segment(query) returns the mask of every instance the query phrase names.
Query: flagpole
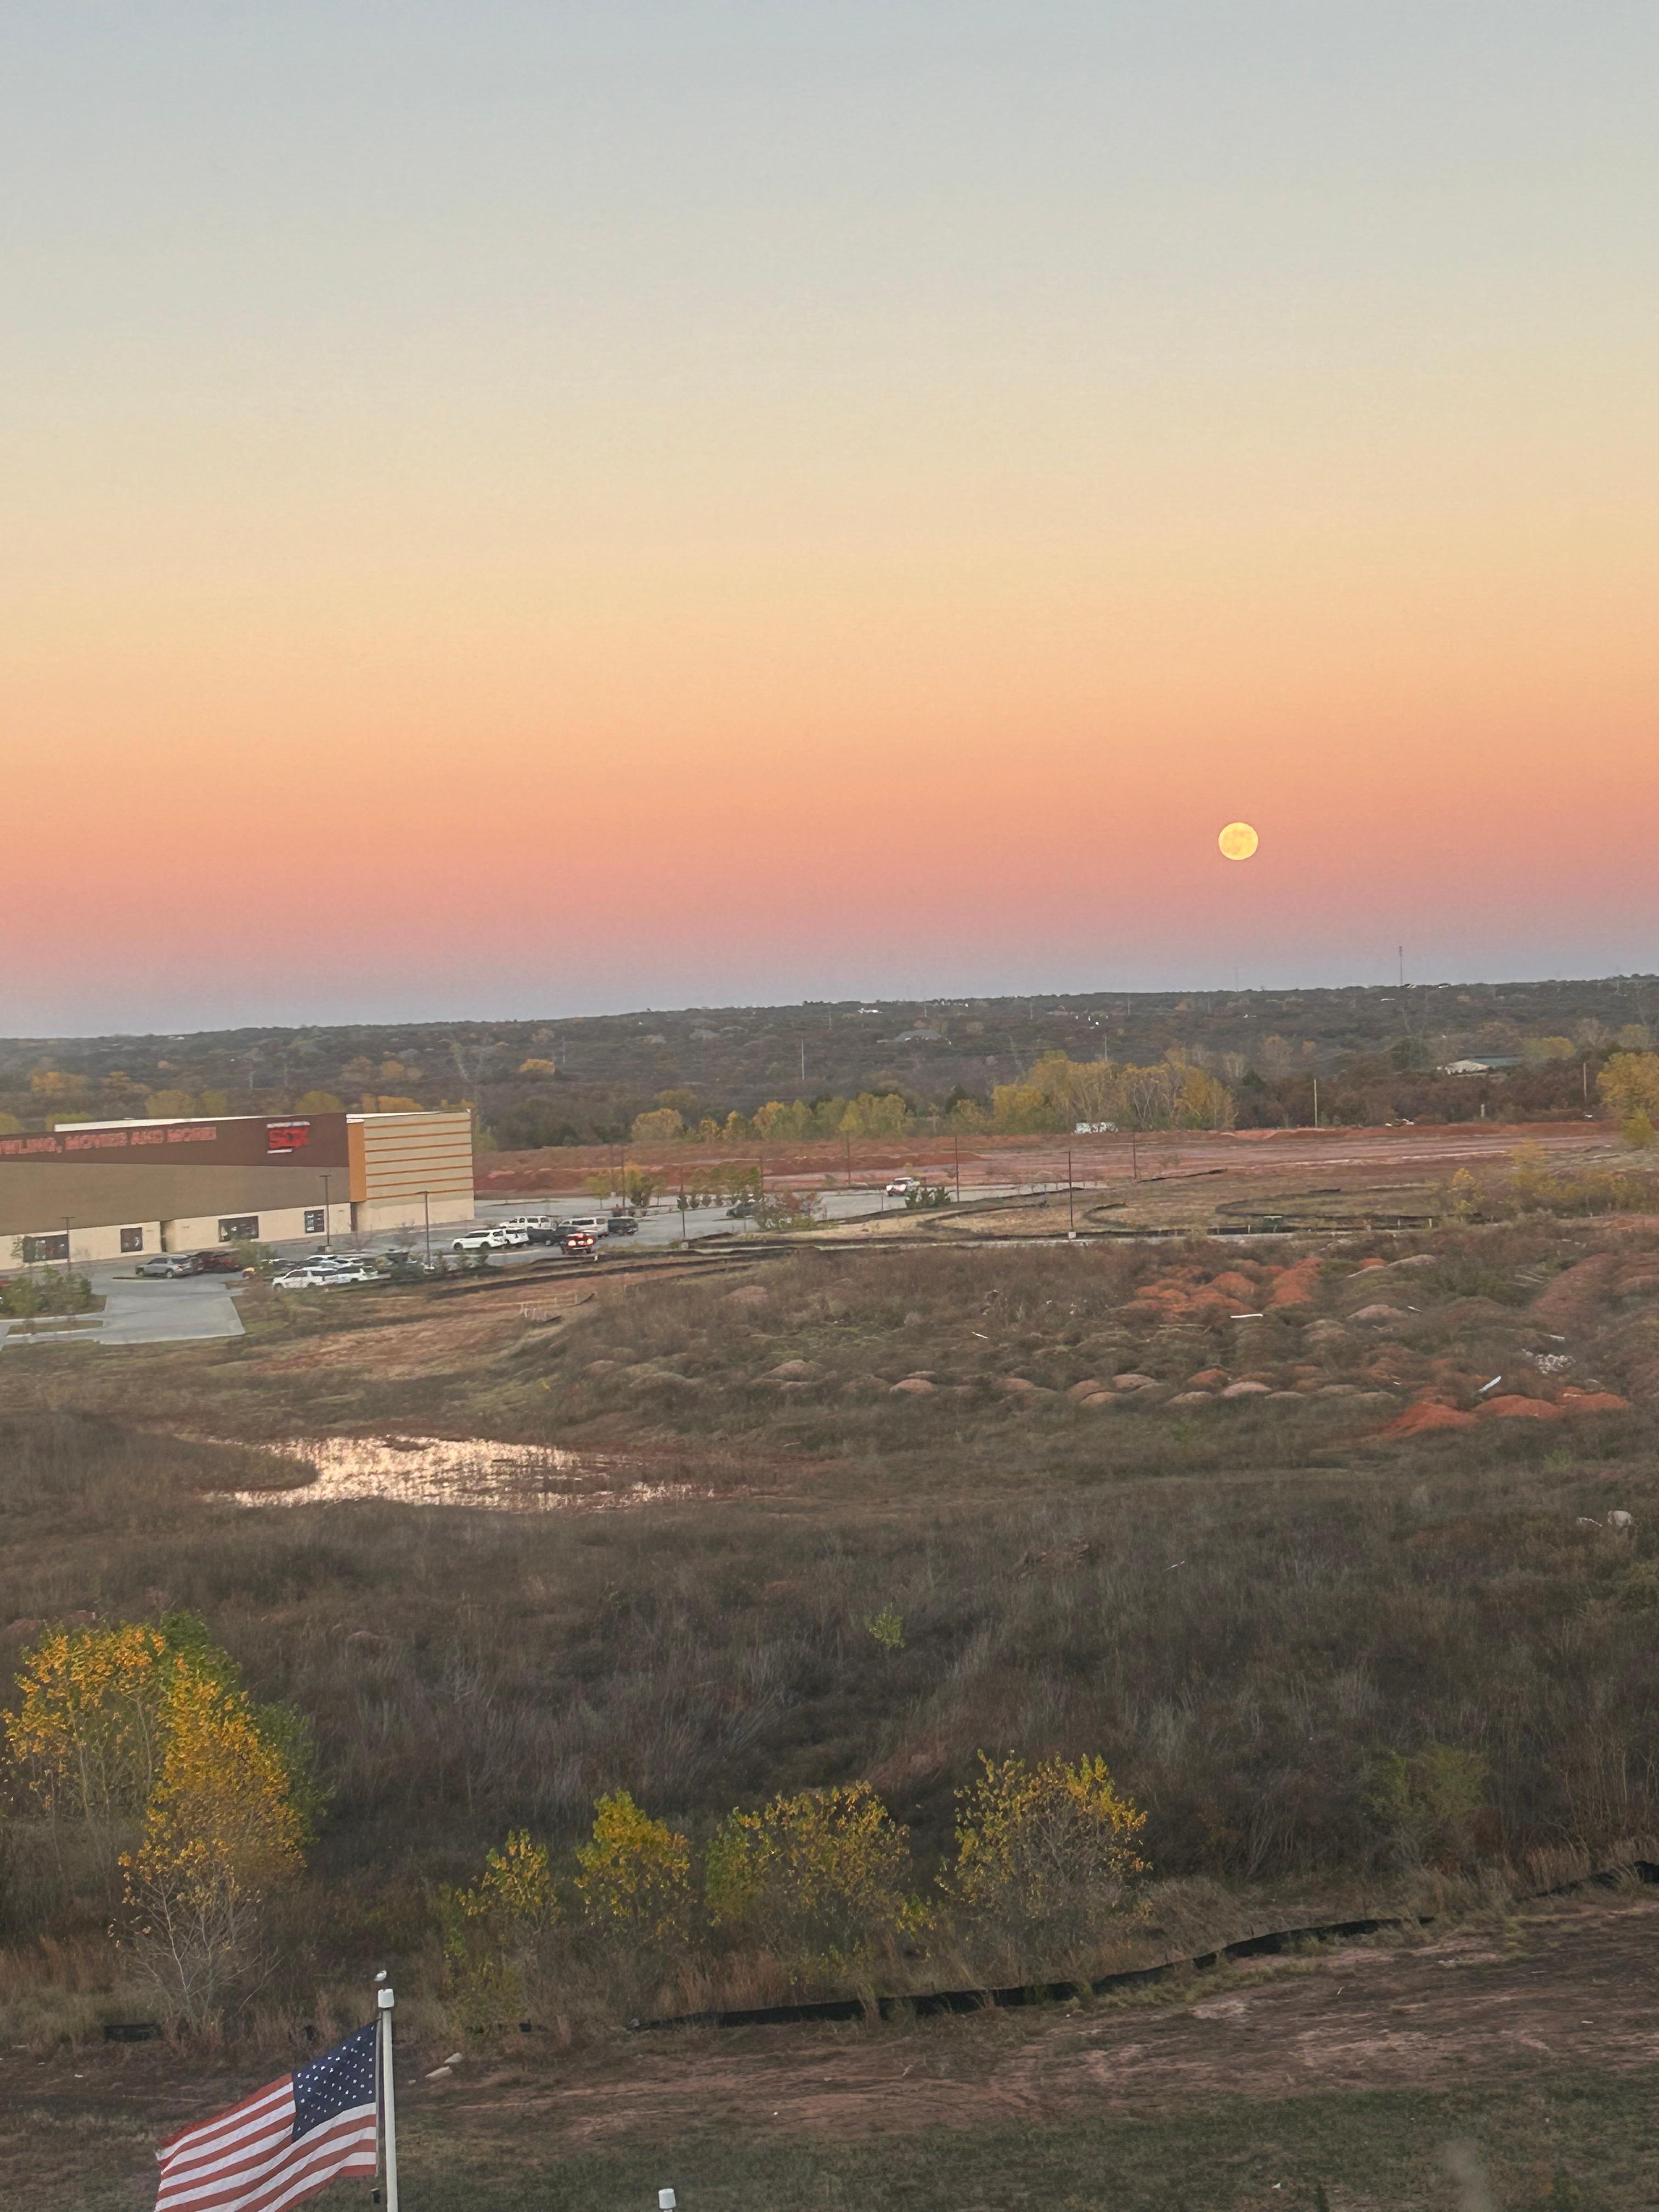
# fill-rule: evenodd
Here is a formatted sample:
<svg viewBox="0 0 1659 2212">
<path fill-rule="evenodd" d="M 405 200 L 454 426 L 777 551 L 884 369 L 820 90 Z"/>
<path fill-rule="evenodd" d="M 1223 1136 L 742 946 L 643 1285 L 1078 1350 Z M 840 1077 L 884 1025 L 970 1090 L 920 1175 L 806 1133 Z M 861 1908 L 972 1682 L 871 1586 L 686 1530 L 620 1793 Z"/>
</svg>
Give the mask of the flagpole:
<svg viewBox="0 0 1659 2212">
<path fill-rule="evenodd" d="M 380 2033 L 381 2114 L 386 2158 L 386 2212 L 399 2212 L 395 2092 L 393 2067 L 392 2016 L 395 2000 L 393 1989 L 382 1985 L 377 1992 Z"/>
</svg>

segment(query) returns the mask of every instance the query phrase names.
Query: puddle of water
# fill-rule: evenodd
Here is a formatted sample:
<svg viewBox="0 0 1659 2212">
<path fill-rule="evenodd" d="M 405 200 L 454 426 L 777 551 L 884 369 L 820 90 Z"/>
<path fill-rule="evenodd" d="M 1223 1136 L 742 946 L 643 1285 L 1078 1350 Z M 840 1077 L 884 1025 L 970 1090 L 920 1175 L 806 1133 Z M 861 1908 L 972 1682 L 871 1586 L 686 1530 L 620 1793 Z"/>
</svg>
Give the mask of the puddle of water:
<svg viewBox="0 0 1659 2212">
<path fill-rule="evenodd" d="M 627 1510 L 694 1494 L 690 1485 L 631 1479 L 622 1459 L 604 1454 L 574 1453 L 556 1447 L 423 1437 L 380 1436 L 295 1440 L 266 1447 L 275 1457 L 301 1462 L 313 1471 L 314 1480 L 299 1487 L 218 1493 L 240 1506 L 270 1508 L 368 1500 L 520 1511 Z"/>
</svg>

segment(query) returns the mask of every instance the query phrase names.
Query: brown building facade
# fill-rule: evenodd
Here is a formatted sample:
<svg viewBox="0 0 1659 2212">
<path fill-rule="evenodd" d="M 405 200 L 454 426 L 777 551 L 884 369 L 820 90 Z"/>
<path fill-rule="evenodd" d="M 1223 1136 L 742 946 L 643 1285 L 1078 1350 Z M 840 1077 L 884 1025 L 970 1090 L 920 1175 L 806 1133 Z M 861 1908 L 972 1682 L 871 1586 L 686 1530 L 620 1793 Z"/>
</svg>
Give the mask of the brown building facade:
<svg viewBox="0 0 1659 2212">
<path fill-rule="evenodd" d="M 352 1230 L 374 1231 L 471 1219 L 474 1212 L 471 1117 L 464 1110 L 406 1113 L 202 1117 L 64 1126 L 51 1133 L 0 1136 L 0 1262 L 59 1260 L 93 1261 L 246 1241 L 276 1243 Z"/>
</svg>

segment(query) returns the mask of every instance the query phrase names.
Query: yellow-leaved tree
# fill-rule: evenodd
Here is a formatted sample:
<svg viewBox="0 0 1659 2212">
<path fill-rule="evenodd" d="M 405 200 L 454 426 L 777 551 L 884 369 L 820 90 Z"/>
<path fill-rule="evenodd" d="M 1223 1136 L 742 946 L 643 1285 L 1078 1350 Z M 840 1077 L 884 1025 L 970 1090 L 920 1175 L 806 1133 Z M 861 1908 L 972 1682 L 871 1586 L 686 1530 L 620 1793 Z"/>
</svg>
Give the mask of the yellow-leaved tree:
<svg viewBox="0 0 1659 2212">
<path fill-rule="evenodd" d="M 508 1832 L 502 1848 L 488 1852 L 480 1881 L 465 1890 L 441 1890 L 437 1900 L 450 1993 L 464 2024 L 477 2029 L 491 2029 L 522 2012 L 529 1977 L 546 1939 L 562 1918 L 556 1885 L 547 1849 L 523 1830 Z"/>
<path fill-rule="evenodd" d="M 262 1978 L 259 1920 L 268 1899 L 301 1871 L 305 1832 L 283 1753 L 263 1734 L 244 1694 L 185 1665 L 175 1672 L 165 1708 L 165 1747 L 160 1775 L 146 1807 L 139 1846 L 121 1859 L 135 1954 L 153 1981 L 198 2033 L 216 2019 L 230 1995 Z"/>
<path fill-rule="evenodd" d="M 49 1630 L 19 1665 L 17 1704 L 0 1719 L 21 1792 L 50 1825 L 61 1869 L 71 1888 L 90 1887 L 100 1909 L 128 1908 L 127 1936 L 140 1962 L 190 2025 L 199 2028 L 222 2004 L 232 1986 L 258 1978 L 259 1913 L 271 1893 L 297 1873 L 322 1796 L 313 1778 L 308 1731 L 291 1709 L 255 1705 L 242 1686 L 239 1670 L 196 1615 L 175 1612 L 156 1622 Z"/>
<path fill-rule="evenodd" d="M 624 1790 L 598 1800 L 591 1838 L 574 1852 L 579 1869 L 574 1882 L 586 1925 L 594 1932 L 653 1946 L 683 1943 L 689 1936 L 692 1901 L 690 1845 L 687 1838 L 646 1814 Z"/>
<path fill-rule="evenodd" d="M 1629 1139 L 1644 1148 L 1642 1127 L 1659 1122 L 1659 1053 L 1620 1051 L 1613 1053 L 1597 1077 L 1597 1091 L 1620 1122 Z"/>
<path fill-rule="evenodd" d="M 1097 1941 L 1109 1922 L 1122 1913 L 1134 1882 L 1148 1870 L 1136 1847 L 1146 1817 L 1120 1794 L 1103 1759 L 1086 1756 L 1072 1764 L 1054 1757 L 1034 1766 L 1015 1755 L 995 1760 L 981 1753 L 981 1775 L 958 1796 L 956 1857 L 939 1879 L 947 1898 L 988 1935 L 1007 1944 L 1028 1970 L 1070 1958 Z"/>
<path fill-rule="evenodd" d="M 105 1891 L 112 1893 L 121 1843 L 143 1814 L 161 1772 L 169 1694 L 178 1658 L 163 1628 L 149 1624 L 128 1624 L 107 1629 L 52 1630 L 23 1658 L 18 1674 L 19 1703 L 3 1716 L 7 1747 L 26 1791 L 51 1824 L 60 1864 L 71 1836 L 82 1841 Z"/>
<path fill-rule="evenodd" d="M 794 1982 L 829 1980 L 862 1989 L 905 1936 L 921 1932 L 928 1921 L 926 1907 L 912 1892 L 908 1830 L 897 1824 L 866 1782 L 776 1797 L 761 1811 L 735 1811 L 723 1822 L 709 1844 L 706 1859 L 707 1902 L 714 1923 L 773 1953 Z"/>
</svg>

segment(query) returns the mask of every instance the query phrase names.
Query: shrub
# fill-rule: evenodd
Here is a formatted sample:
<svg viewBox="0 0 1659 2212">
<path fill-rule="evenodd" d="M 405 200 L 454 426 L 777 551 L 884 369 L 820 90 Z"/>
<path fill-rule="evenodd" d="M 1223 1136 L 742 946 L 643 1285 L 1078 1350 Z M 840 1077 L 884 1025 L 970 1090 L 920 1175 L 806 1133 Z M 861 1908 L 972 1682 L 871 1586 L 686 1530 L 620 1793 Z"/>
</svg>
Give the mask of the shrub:
<svg viewBox="0 0 1659 2212">
<path fill-rule="evenodd" d="M 1454 1869 L 1468 1864 L 1476 1855 L 1476 1823 L 1485 1809 L 1489 1767 L 1482 1754 L 1442 1743 L 1434 1743 L 1410 1755 L 1390 1751 L 1379 1764 L 1370 1797 L 1372 1808 L 1390 1834 L 1396 1852 L 1408 1865 L 1432 1864 Z"/>
<path fill-rule="evenodd" d="M 908 1831 L 896 1822 L 866 1783 L 860 1783 L 776 1798 L 759 1812 L 734 1811 L 718 1829 L 707 1855 L 707 1900 L 714 1925 L 738 1933 L 775 1952 L 796 1984 L 816 1979 L 866 1984 L 877 1961 L 926 1925 L 926 1909 L 911 1892 Z"/>
<path fill-rule="evenodd" d="M 617 1791 L 598 1801 L 590 1840 L 577 1848 L 575 1887 L 587 1928 L 605 1936 L 626 1935 L 635 1942 L 658 1944 L 683 1942 L 689 1935 L 691 1907 L 690 1853 L 687 1838 L 643 1812 L 627 1791 Z"/>
<path fill-rule="evenodd" d="M 526 1972 L 545 1938 L 562 1918 L 548 1850 L 522 1830 L 509 1832 L 501 1849 L 488 1851 L 479 1881 L 465 1890 L 441 1889 L 437 1901 L 447 1979 L 459 2014 L 468 2027 L 484 2030 L 522 2012 Z"/>
<path fill-rule="evenodd" d="M 1034 1766 L 1012 1754 L 998 1762 L 981 1753 L 981 1774 L 958 1797 L 956 1858 L 941 1877 L 941 1886 L 951 1901 L 1029 1955 L 1058 1956 L 1097 1939 L 1107 1922 L 1122 1911 L 1131 1885 L 1148 1869 L 1135 1849 L 1146 1817 L 1120 1795 L 1103 1759 L 1086 1756 L 1072 1765 L 1055 1757 Z"/>
</svg>

